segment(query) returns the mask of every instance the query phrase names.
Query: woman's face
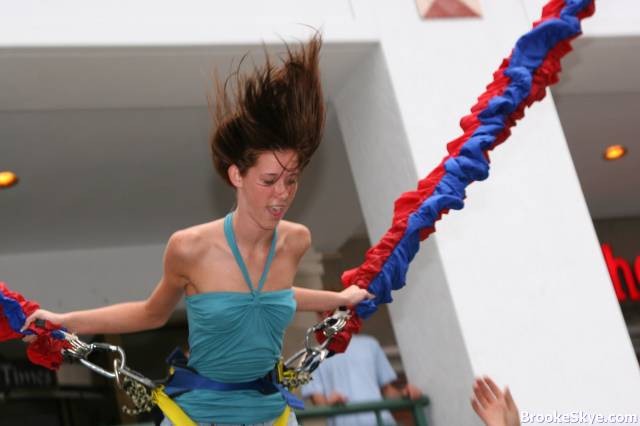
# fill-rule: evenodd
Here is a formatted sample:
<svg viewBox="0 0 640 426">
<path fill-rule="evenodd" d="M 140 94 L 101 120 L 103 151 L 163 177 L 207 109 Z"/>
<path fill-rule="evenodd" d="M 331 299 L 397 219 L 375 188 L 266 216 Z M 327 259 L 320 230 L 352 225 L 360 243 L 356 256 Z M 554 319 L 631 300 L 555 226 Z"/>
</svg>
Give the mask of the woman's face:
<svg viewBox="0 0 640 426">
<path fill-rule="evenodd" d="M 248 208 L 248 213 L 258 225 L 265 229 L 273 229 L 283 217 L 294 199 L 297 190 L 299 175 L 297 154 L 292 149 L 282 151 L 271 151 L 260 153 L 254 166 L 248 169 L 244 176 L 240 176 L 240 185 L 236 185 L 238 192 L 238 196 Z"/>
</svg>

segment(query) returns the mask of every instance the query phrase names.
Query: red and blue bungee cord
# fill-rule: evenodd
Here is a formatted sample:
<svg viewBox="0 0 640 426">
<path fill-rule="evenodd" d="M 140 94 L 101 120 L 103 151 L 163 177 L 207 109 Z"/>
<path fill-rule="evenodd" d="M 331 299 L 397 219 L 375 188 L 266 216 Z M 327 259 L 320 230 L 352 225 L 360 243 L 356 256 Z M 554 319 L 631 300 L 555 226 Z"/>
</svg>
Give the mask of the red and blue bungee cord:
<svg viewBox="0 0 640 426">
<path fill-rule="evenodd" d="M 59 327 L 48 322 L 44 322 L 44 327 L 39 327 L 32 323 L 27 329 L 21 330 L 29 316 L 40 307 L 37 303 L 26 299 L 19 293 L 11 291 L 4 283 L 0 281 L 0 342 L 16 339 L 20 339 L 26 336 L 35 335 L 36 339 L 28 344 L 27 355 L 31 362 L 52 369 L 57 369 L 62 362 L 62 349 L 70 346 L 61 332 Z"/>
<path fill-rule="evenodd" d="M 391 291 L 404 287 L 409 264 L 419 249 L 419 243 L 435 231 L 435 223 L 451 209 L 458 210 L 463 209 L 466 187 L 473 182 L 487 179 L 489 172 L 489 159 L 488 152 L 507 139 L 512 126 L 523 117 L 525 108 L 544 98 L 547 86 L 556 83 L 561 69 L 560 59 L 571 50 L 570 41 L 581 34 L 580 20 L 593 14 L 595 10 L 594 0 L 550 0 L 543 9 L 542 18 L 534 24 L 532 29 L 518 40 L 509 58 L 505 59 L 493 76 L 494 80 L 479 98 L 470 115 L 464 117 L 459 124 L 465 133 L 447 145 L 448 155 L 428 176 L 419 182 L 416 190 L 402 194 L 395 203 L 392 225 L 378 243 L 367 251 L 363 265 L 342 273 L 343 286 L 357 285 L 368 290 L 375 298 L 360 303 L 343 331 L 332 338 L 328 349 L 334 352 L 344 352 L 352 335 L 360 329 L 360 318 L 365 319 L 374 313 L 380 304 L 392 302 Z"/>
</svg>

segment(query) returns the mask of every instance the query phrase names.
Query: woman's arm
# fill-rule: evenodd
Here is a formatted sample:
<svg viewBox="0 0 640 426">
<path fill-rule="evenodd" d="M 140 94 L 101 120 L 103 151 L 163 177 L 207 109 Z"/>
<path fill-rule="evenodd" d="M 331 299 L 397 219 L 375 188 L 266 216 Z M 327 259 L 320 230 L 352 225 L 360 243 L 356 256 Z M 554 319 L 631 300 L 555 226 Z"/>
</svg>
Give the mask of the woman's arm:
<svg viewBox="0 0 640 426">
<path fill-rule="evenodd" d="M 297 311 L 325 311 L 334 310 L 342 306 L 350 306 L 355 305 L 363 300 L 375 297 L 360 287 L 353 285 L 339 292 L 307 289 L 293 286 L 294 295 L 297 305 Z M 311 244 L 311 235 L 309 230 L 303 225 L 295 224 L 293 243 L 294 250 L 297 254 L 297 258 L 296 262 L 298 263 Z"/>
<path fill-rule="evenodd" d="M 365 290 L 353 285 L 340 292 L 307 289 L 293 286 L 294 296 L 297 303 L 297 311 L 331 311 L 343 306 L 350 306 L 355 305 L 363 300 L 375 297 Z"/>
<path fill-rule="evenodd" d="M 183 230 L 172 235 L 165 251 L 163 263 L 163 276 L 150 296 L 145 301 L 127 302 L 99 308 L 58 314 L 41 309 L 36 311 L 26 319 L 24 329 L 35 319 L 43 319 L 67 328 L 70 332 L 80 334 L 110 334 L 136 332 L 160 327 L 165 324 L 182 295 L 184 290 L 184 286 L 188 280 L 185 273 L 188 256 L 189 243 L 188 237 Z"/>
</svg>

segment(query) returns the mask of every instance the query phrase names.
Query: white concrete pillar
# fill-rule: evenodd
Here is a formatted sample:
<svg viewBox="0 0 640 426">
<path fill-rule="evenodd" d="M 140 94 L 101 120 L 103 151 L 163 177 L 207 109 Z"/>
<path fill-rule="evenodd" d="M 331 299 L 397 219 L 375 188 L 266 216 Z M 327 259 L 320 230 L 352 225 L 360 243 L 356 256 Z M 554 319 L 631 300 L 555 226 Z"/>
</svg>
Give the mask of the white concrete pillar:
<svg viewBox="0 0 640 426">
<path fill-rule="evenodd" d="M 640 381 L 638 366 L 599 249 L 598 244 L 552 100 L 548 98 L 530 110 L 509 141 L 494 152 L 490 180 L 470 186 L 464 211 L 447 215 L 413 262 L 406 289 L 396 293 L 390 311 L 409 379 L 421 386 L 432 399 L 431 419 L 436 426 L 479 424 L 469 405 L 473 375 L 490 374 L 499 384 L 510 384 L 521 410 L 542 414 L 581 411 L 606 414 L 632 413 L 637 410 Z M 393 200 L 436 166 L 445 154 L 445 143 L 461 134 L 456 122 L 467 112 L 519 35 L 531 27 L 521 2 L 483 1 L 484 18 L 422 22 L 412 1 L 398 2 L 353 0 L 355 17 L 370 19 L 379 30 L 380 44 L 354 71 L 334 101 L 371 239 L 376 242 L 390 224 Z"/>
</svg>

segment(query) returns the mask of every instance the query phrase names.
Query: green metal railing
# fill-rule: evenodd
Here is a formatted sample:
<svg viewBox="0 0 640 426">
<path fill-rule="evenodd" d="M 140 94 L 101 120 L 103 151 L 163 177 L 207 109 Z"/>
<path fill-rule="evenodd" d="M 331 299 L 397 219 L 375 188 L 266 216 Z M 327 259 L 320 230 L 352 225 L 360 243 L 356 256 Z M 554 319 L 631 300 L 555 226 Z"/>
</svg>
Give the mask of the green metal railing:
<svg viewBox="0 0 640 426">
<path fill-rule="evenodd" d="M 379 401 L 347 404 L 330 406 L 312 406 L 300 411 L 296 410 L 296 417 L 300 424 L 305 420 L 330 417 L 338 415 L 372 412 L 375 414 L 378 426 L 384 426 L 381 413 L 386 410 L 389 411 L 397 411 L 402 410 L 411 411 L 416 426 L 427 426 L 427 422 L 424 413 L 424 409 L 429 403 L 429 399 L 425 396 L 415 400 L 405 399 L 387 399 Z"/>
</svg>

